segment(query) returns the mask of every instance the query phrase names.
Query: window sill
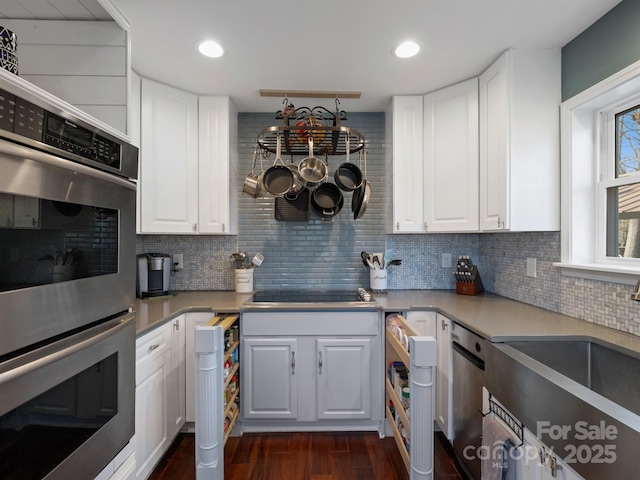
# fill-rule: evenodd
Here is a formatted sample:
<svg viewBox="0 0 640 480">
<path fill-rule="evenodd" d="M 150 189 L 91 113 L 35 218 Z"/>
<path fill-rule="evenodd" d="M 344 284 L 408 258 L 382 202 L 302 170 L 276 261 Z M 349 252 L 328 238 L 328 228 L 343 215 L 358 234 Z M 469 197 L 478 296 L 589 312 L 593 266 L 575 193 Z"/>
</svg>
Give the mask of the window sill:
<svg viewBox="0 0 640 480">
<path fill-rule="evenodd" d="M 592 264 L 579 264 L 555 262 L 551 265 L 560 269 L 562 275 L 567 276 L 631 285 L 636 285 L 640 277 L 640 267 L 634 266 L 621 266 L 590 263 Z"/>
</svg>

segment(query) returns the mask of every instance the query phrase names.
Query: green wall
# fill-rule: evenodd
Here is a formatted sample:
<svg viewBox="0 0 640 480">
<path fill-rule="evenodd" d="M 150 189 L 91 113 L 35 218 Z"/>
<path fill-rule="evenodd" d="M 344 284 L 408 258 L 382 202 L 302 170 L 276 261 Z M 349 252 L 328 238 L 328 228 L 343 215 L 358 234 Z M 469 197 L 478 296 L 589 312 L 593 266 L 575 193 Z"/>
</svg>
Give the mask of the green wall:
<svg viewBox="0 0 640 480">
<path fill-rule="evenodd" d="M 566 45 L 562 50 L 562 99 L 565 100 L 588 88 L 640 59 L 640 0 L 623 0 L 595 23 Z"/>
</svg>

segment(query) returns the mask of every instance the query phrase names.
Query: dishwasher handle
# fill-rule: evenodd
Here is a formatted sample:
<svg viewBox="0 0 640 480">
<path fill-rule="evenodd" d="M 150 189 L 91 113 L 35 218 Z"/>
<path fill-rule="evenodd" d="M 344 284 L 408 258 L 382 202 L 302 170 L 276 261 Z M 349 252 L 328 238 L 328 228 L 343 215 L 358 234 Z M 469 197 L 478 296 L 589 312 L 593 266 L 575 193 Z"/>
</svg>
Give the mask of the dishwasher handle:
<svg viewBox="0 0 640 480">
<path fill-rule="evenodd" d="M 475 366 L 481 370 L 485 370 L 485 362 L 464 348 L 454 341 L 452 345 L 453 350 L 461 355 Z"/>
</svg>

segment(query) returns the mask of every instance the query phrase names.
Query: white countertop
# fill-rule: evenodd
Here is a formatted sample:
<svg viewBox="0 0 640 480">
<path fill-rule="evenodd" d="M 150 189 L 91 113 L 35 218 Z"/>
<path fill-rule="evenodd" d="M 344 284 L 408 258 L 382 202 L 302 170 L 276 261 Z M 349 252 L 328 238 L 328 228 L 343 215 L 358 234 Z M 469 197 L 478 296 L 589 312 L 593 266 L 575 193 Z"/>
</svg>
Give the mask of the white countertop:
<svg viewBox="0 0 640 480">
<path fill-rule="evenodd" d="M 541 339 L 562 335 L 570 339 L 593 338 L 640 353 L 640 337 L 495 295 L 486 293 L 476 296 L 457 295 L 454 290 L 392 290 L 385 294 L 375 294 L 374 299 L 379 307 L 386 312 L 406 311 L 411 309 L 422 310 L 435 310 L 494 342 L 523 339 L 534 337 Z M 236 293 L 232 291 L 191 291 L 179 292 L 175 296 L 152 299 L 137 300 L 135 305 L 137 333 L 142 333 L 176 316 L 191 311 L 232 312 L 239 312 L 245 308 L 243 303 L 251 298 L 252 293 Z"/>
</svg>

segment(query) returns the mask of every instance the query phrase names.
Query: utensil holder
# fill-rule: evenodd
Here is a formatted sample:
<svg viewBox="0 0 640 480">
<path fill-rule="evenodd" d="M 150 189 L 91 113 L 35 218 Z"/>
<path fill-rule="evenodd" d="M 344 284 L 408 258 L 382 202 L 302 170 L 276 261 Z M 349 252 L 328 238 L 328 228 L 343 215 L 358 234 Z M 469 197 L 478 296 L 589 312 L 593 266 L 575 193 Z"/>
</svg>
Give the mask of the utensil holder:
<svg viewBox="0 0 640 480">
<path fill-rule="evenodd" d="M 245 269 L 234 269 L 235 277 L 235 291 L 239 293 L 245 293 L 253 291 L 253 269 L 249 268 Z"/>
<path fill-rule="evenodd" d="M 376 293 L 387 292 L 387 269 L 382 270 L 376 269 L 370 269 L 370 287 L 372 292 Z"/>
<path fill-rule="evenodd" d="M 464 295 L 476 295 L 485 291 L 482 282 L 479 272 L 476 271 L 475 274 L 470 282 L 464 282 L 456 281 L 456 293 Z"/>
</svg>

